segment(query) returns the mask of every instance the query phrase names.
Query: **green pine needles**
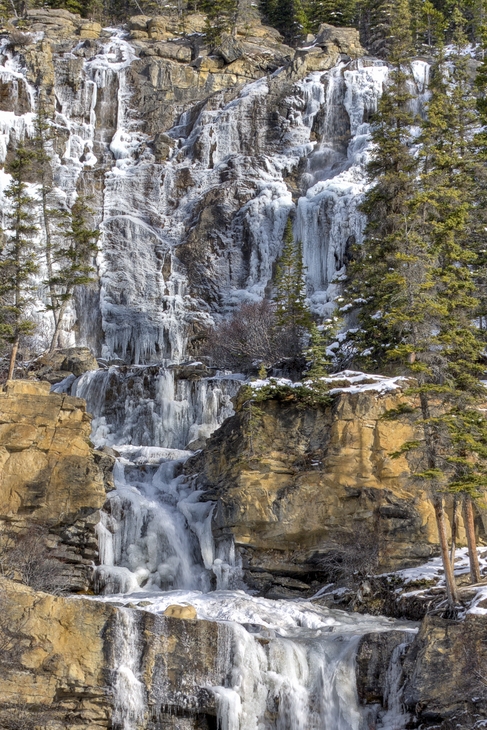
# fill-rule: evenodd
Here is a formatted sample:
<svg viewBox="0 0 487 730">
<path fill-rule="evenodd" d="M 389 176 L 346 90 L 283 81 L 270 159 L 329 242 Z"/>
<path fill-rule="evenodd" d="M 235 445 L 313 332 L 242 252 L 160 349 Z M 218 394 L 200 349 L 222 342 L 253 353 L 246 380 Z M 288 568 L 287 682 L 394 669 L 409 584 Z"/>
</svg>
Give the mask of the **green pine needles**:
<svg viewBox="0 0 487 730">
<path fill-rule="evenodd" d="M 414 454 L 420 465 L 415 476 L 427 486 L 435 508 L 450 606 L 458 600 L 449 552 L 443 502 L 445 493 L 460 495 L 464 505 L 472 578 L 478 579 L 472 503 L 487 485 L 486 453 L 487 421 L 480 407 L 487 393 L 480 381 L 484 374 L 485 333 L 479 326 L 479 314 L 485 311 L 484 260 L 481 256 L 483 212 L 477 202 L 485 198 L 485 162 L 483 133 L 477 131 L 483 119 L 472 88 L 465 20 L 457 7 L 451 21 L 453 44 L 447 55 L 440 47 L 431 72 L 430 97 L 424 119 L 414 119 L 408 91 L 408 70 L 403 41 L 390 51 L 395 60 L 389 84 L 379 108 L 373 136 L 376 147 L 369 169 L 372 185 L 361 206 L 368 218 L 363 247 L 357 250 L 346 287 L 346 303 L 355 307 L 359 326 L 351 335 L 359 365 L 414 376 L 417 384 L 408 391 L 416 400 L 415 415 L 419 439 L 405 444 L 400 452 Z M 420 135 L 412 137 L 413 124 L 420 127 Z"/>
<path fill-rule="evenodd" d="M 27 312 L 36 294 L 36 283 L 35 276 L 39 270 L 35 247 L 35 240 L 38 233 L 34 211 L 35 203 L 28 189 L 28 181 L 34 157 L 33 153 L 21 143 L 9 168 L 12 179 L 4 193 L 11 205 L 6 217 L 6 236 L 0 251 L 0 334 L 3 340 L 11 345 L 11 351 L 7 378 L 12 379 L 21 336 L 32 334 L 36 325 Z"/>
</svg>

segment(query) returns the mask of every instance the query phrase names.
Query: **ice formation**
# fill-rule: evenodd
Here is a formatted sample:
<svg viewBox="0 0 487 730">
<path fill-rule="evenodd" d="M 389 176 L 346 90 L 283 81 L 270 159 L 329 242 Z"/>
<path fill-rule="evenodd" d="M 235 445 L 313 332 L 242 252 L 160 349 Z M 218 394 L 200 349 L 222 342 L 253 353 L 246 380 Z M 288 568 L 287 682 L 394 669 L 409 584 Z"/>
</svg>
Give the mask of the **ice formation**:
<svg viewBox="0 0 487 730">
<path fill-rule="evenodd" d="M 310 306 L 320 316 L 330 312 L 351 243 L 361 240 L 364 220 L 357 207 L 366 184 L 365 166 L 370 150 L 370 116 L 375 110 L 389 71 L 382 61 L 368 59 L 342 63 L 327 72 L 315 72 L 295 84 L 286 102 L 287 118 L 278 118 L 279 139 L 273 126 L 272 93 L 280 82 L 278 73 L 246 85 L 232 101 L 226 103 L 223 95 L 184 113 L 167 135 L 176 144 L 168 159 L 157 163 L 141 118 L 131 107 L 131 88 L 128 73 L 137 56 L 121 30 L 113 30 L 110 38 L 91 56 L 80 58 L 76 48 L 57 59 L 55 128 L 65 145 L 52 150 L 54 197 L 64 205 L 73 204 L 79 185 L 95 194 L 94 205 L 101 234 L 98 259 L 99 291 L 87 289 L 79 293 L 77 311 L 77 343 L 93 346 L 106 360 L 120 358 L 128 364 L 181 361 L 187 357 L 188 338 L 193 330 L 210 325 L 212 319 L 244 300 L 261 298 L 269 285 L 289 210 L 295 208 L 295 235 L 303 241 Z M 23 88 L 30 108 L 25 113 L 0 112 L 0 157 L 5 157 L 8 140 L 32 134 L 37 95 L 17 57 L 4 45 L 0 50 L 0 78 L 14 89 Z M 224 216 L 211 231 L 201 230 L 196 235 L 205 237 L 206 260 L 200 264 L 197 283 L 180 253 L 190 242 L 202 208 L 217 189 Z M 420 112 L 428 68 L 425 62 L 415 61 L 411 83 Z M 295 203 L 285 179 L 300 170 L 300 194 Z M 77 84 L 67 83 L 67 63 L 77 61 Z M 95 170 L 103 172 L 103 195 L 96 195 Z M 8 183 L 8 176 L 2 175 L 0 189 Z"/>
<path fill-rule="evenodd" d="M 73 53 L 57 60 L 60 69 L 71 59 L 79 60 L 79 80 L 70 86 L 56 73 L 56 126 L 66 144 L 52 158 L 56 197 L 69 205 L 74 201 L 80 176 L 87 182 L 95 168 L 103 170 L 103 193 L 96 201 L 101 237 L 98 261 L 100 289 L 80 291 L 77 310 L 77 343 L 94 347 L 107 363 L 126 363 L 68 379 L 56 388 L 85 398 L 93 415 L 93 440 L 98 447 L 110 446 L 119 451 L 113 491 L 97 528 L 101 561 L 95 572 L 100 600 L 135 601 L 144 597 L 145 610 L 162 612 L 169 603 L 191 601 L 200 616 L 232 625 L 233 643 L 227 685 L 214 688 L 221 730 L 360 730 L 364 717 L 356 695 L 354 656 L 360 636 L 369 631 L 387 631 L 398 622 L 328 611 L 304 602 L 260 600 L 239 589 L 239 563 L 231 542 L 216 552 L 211 532 L 212 505 L 181 476 L 182 464 L 232 411 L 231 398 L 239 387 L 239 376 L 182 378 L 169 366 L 187 359 L 188 337 L 244 300 L 259 300 L 268 289 L 288 214 L 295 207 L 295 235 L 303 241 L 310 307 L 321 317 L 331 311 L 351 244 L 361 241 L 364 221 L 357 205 L 366 186 L 365 164 L 370 153 L 370 115 L 375 110 L 389 71 L 383 62 L 369 59 L 342 63 L 327 72 L 315 72 L 295 84 L 285 103 L 288 117 L 279 119 L 281 134 L 276 140 L 267 103 L 279 73 L 247 85 L 229 102 L 221 95 L 184 114 L 168 133 L 175 147 L 165 162 L 157 162 L 137 114 L 132 108 L 128 73 L 136 54 L 120 30 L 113 30 L 102 49 L 83 59 Z M 141 650 L 134 616 L 128 608 L 120 610 L 112 657 L 115 721 L 124 730 L 133 730 L 146 711 L 148 702 L 138 675 Z M 20 113 L 0 112 L 0 158 L 4 161 L 9 140 L 31 134 L 37 96 L 17 58 L 4 45 L 1 49 L 0 79 L 25 92 L 30 110 Z M 207 235 L 207 252 L 199 282 L 191 278 L 181 253 L 208 197 L 219 188 L 229 219 Z M 407 720 L 400 707 L 400 649 L 389 667 L 389 706 L 381 721 L 384 730 L 404 728 Z M 350 389 L 392 390 L 400 385 L 395 378 L 366 382 L 359 373 L 346 373 Z M 417 61 L 411 81 L 420 113 L 428 65 Z M 301 187 L 295 203 L 285 179 L 299 170 Z M 0 196 L 9 180 L 3 171 L 0 177 Z"/>
</svg>

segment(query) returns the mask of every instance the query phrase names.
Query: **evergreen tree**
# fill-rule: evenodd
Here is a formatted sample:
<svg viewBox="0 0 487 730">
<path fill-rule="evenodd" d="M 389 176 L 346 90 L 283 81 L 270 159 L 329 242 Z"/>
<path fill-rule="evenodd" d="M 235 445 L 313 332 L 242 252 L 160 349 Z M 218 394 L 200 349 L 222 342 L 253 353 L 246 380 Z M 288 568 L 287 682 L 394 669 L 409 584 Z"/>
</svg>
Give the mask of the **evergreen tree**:
<svg viewBox="0 0 487 730">
<path fill-rule="evenodd" d="M 426 51 L 431 52 L 434 47 L 443 43 L 447 23 L 444 14 L 429 0 L 411 0 L 411 27 L 414 47 L 420 52 Z"/>
<path fill-rule="evenodd" d="M 56 313 L 55 322 L 55 327 L 49 351 L 54 351 L 59 344 L 59 337 L 62 327 L 67 307 L 71 301 L 76 287 L 92 283 L 95 279 L 94 274 L 93 260 L 98 250 L 99 231 L 90 227 L 88 220 L 93 213 L 88 207 L 84 198 L 78 197 L 70 212 L 70 227 L 64 238 L 56 244 L 53 250 L 53 274 L 47 282 L 51 295 L 51 305 L 47 308 Z"/>
<path fill-rule="evenodd" d="M 385 314 L 393 310 L 396 302 L 401 295 L 396 275 L 399 255 L 403 252 L 404 242 L 411 242 L 410 219 L 410 206 L 415 194 L 415 181 L 417 162 L 410 152 L 412 141 L 411 128 L 415 120 L 411 108 L 411 96 L 408 85 L 408 74 L 404 66 L 406 47 L 401 38 L 391 52 L 395 62 L 390 72 L 389 82 L 382 95 L 371 135 L 376 148 L 368 168 L 368 174 L 372 185 L 364 197 L 361 209 L 367 216 L 364 245 L 356 247 L 354 259 L 349 267 L 345 293 L 346 309 L 358 309 L 358 330 L 351 335 L 360 365 L 368 369 L 382 368 L 388 359 L 388 350 L 400 335 L 395 330 L 395 323 L 386 318 Z"/>
<path fill-rule="evenodd" d="M 357 13 L 357 0 L 307 0 L 304 5 L 304 11 L 307 19 L 306 26 L 312 34 L 317 32 L 321 23 L 327 23 L 336 26 L 351 26 L 355 20 Z"/>
<path fill-rule="evenodd" d="M 275 284 L 276 320 L 279 327 L 285 330 L 289 339 L 291 353 L 295 356 L 301 354 L 304 342 L 312 322 L 310 311 L 306 303 L 305 270 L 302 253 L 302 243 L 294 241 L 291 218 L 287 219 L 283 239 L 283 250 L 277 265 Z"/>
<path fill-rule="evenodd" d="M 477 497 L 479 484 L 485 483 L 485 469 L 482 462 L 487 436 L 487 421 L 478 410 L 478 401 L 484 395 L 479 380 L 484 370 L 481 362 L 484 346 L 481 334 L 474 321 L 478 305 L 475 282 L 475 253 L 469 245 L 469 227 L 474 191 L 474 180 L 472 175 L 471 144 L 475 122 L 475 102 L 468 79 L 467 57 L 463 49 L 465 38 L 459 21 L 456 32 L 456 49 L 447 61 L 441 53 L 435 66 L 430 87 L 431 97 L 421 137 L 421 172 L 419 190 L 411 209 L 416 213 L 418 236 L 423 253 L 423 284 L 413 292 L 412 307 L 396 314 L 396 325 L 402 316 L 405 323 L 401 340 L 389 352 L 390 357 L 395 358 L 416 377 L 418 385 L 410 391 L 418 396 L 422 439 L 413 447 L 422 452 L 426 468 L 417 475 L 428 484 L 436 514 L 449 601 L 452 608 L 458 599 L 448 548 L 443 501 L 445 492 L 459 493 L 463 496 L 472 576 L 478 578 L 478 571 L 471 499 Z M 416 337 L 419 323 L 421 337 Z M 415 319 L 414 313 L 418 311 L 422 314 Z"/>
<path fill-rule="evenodd" d="M 285 42 L 291 45 L 296 45 L 310 29 L 311 25 L 307 10 L 302 0 L 261 0 L 261 8 L 267 22 L 278 30 L 283 35 Z M 316 17 L 315 24 L 319 21 Z"/>
<path fill-rule="evenodd" d="M 362 39 L 365 46 L 374 55 L 389 59 L 394 63 L 399 59 L 406 59 L 412 46 L 411 23 L 412 25 L 411 13 L 408 0 L 362 0 L 360 7 L 360 26 Z"/>
<path fill-rule="evenodd" d="M 12 179 L 5 191 L 5 195 L 10 202 L 10 208 L 6 217 L 6 234 L 4 244 L 0 254 L 0 333 L 3 339 L 11 345 L 11 351 L 8 372 L 8 379 L 13 379 L 20 339 L 22 335 L 32 334 L 36 325 L 27 315 L 28 306 L 32 303 L 35 287 L 34 275 L 39 271 L 35 255 L 35 237 L 38 231 L 33 211 L 34 202 L 28 191 L 27 182 L 34 155 L 22 143 L 17 148 L 15 157 L 9 167 Z"/>
<path fill-rule="evenodd" d="M 305 375 L 306 379 L 310 379 L 315 381 L 328 375 L 331 368 L 333 359 L 329 352 L 330 345 L 334 343 L 339 326 L 340 319 L 334 315 L 332 318 L 325 321 L 320 328 L 313 321 L 309 328 L 309 344 L 305 354 L 309 362 L 309 367 Z"/>
<path fill-rule="evenodd" d="M 205 32 L 208 43 L 212 46 L 217 46 L 221 41 L 223 33 L 233 32 L 236 23 L 238 10 L 238 4 L 237 0 L 201 0 L 199 6 L 202 12 L 206 14 Z"/>
</svg>

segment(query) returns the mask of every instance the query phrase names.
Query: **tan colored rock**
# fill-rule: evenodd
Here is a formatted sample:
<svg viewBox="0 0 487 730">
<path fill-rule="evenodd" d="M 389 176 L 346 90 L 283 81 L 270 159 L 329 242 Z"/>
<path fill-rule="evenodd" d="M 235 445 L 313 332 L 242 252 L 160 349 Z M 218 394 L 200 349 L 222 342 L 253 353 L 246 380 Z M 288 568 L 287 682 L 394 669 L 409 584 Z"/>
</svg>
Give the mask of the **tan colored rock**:
<svg viewBox="0 0 487 730">
<path fill-rule="evenodd" d="M 174 43 L 164 42 L 157 42 L 152 47 L 152 52 L 159 57 L 165 58 L 187 63 L 191 61 L 192 56 L 191 47 Z"/>
<path fill-rule="evenodd" d="M 69 396 L 49 393 L 49 383 L 17 380 L 8 382 L 0 394 L 0 527 L 7 522 L 21 530 L 33 522 L 43 524 L 51 531 L 58 555 L 72 564 L 72 588 L 88 588 L 91 577 L 90 563 L 96 556 L 97 544 L 94 528 L 99 519 L 98 512 L 105 502 L 105 483 L 108 478 L 109 466 L 97 457 L 90 443 L 91 419 L 86 412 L 84 401 Z M 104 480 L 104 470 L 108 473 Z"/>
<path fill-rule="evenodd" d="M 108 603 L 78 598 L 57 597 L 35 592 L 24 586 L 0 578 L 0 597 L 2 612 L 0 619 L 0 640 L 4 639 L 7 628 L 14 640 L 0 654 L 0 725 L 14 713 L 22 713 L 26 727 L 50 728 L 61 727 L 70 730 L 99 730 L 112 728 L 114 692 L 118 664 L 117 643 L 125 636 L 138 647 L 140 676 L 147 691 L 147 714 L 139 727 L 147 727 L 149 719 L 156 720 L 161 727 L 176 728 L 173 720 L 180 712 L 197 716 L 207 713 L 214 717 L 216 713 L 215 696 L 205 688 L 223 685 L 230 668 L 231 628 L 208 621 L 200 621 L 154 615 L 140 610 L 120 609 Z M 202 727 L 196 724 L 184 724 L 185 729 Z M 191 609 L 190 605 L 177 608 Z"/>
<path fill-rule="evenodd" d="M 149 20 L 147 26 L 147 30 L 151 39 L 155 39 L 157 40 L 163 38 L 166 34 L 166 18 L 163 16 L 155 16 Z"/>
<path fill-rule="evenodd" d="M 321 24 L 316 37 L 316 44 L 320 46 L 328 46 L 331 44 L 337 47 L 340 53 L 345 54 L 353 58 L 358 58 L 366 53 L 360 43 L 360 39 L 358 30 L 351 28 L 339 28 L 325 23 Z"/>
<path fill-rule="evenodd" d="M 128 24 L 130 31 L 147 31 L 148 25 L 151 19 L 150 16 L 142 15 L 136 15 L 138 16 L 133 16 L 129 19 Z"/>
<path fill-rule="evenodd" d="M 398 422 L 382 419 L 383 413 L 398 406 L 404 395 L 364 393 L 338 395 L 332 407 L 305 408 L 295 404 L 270 400 L 257 404 L 250 435 L 248 413 L 239 411 L 210 438 L 204 452 L 188 463 L 188 468 L 204 476 L 198 478 L 198 485 L 209 490 L 208 498 L 218 500 L 214 516 L 213 531 L 217 542 L 232 535 L 240 548 L 246 567 L 246 582 L 259 581 L 258 573 L 286 575 L 310 581 L 323 564 L 323 579 L 326 580 L 326 555 L 337 549 L 352 550 L 354 542 L 367 543 L 367 535 L 371 535 L 369 549 L 378 548 L 377 572 L 419 564 L 438 554 L 438 541 L 433 507 L 426 491 L 413 477 L 407 457 L 391 458 L 405 442 L 415 437 L 414 425 L 404 417 Z M 460 540 L 465 538 L 462 524 Z"/>
<path fill-rule="evenodd" d="M 149 35 L 147 31 L 136 30 L 132 30 L 130 34 L 130 38 L 133 40 L 140 41 L 149 40 Z"/>
<path fill-rule="evenodd" d="M 93 21 L 82 21 L 80 27 L 79 34 L 82 39 L 95 39 L 99 38 L 102 28 L 101 24 Z"/>
<path fill-rule="evenodd" d="M 197 612 L 195 608 L 191 605 L 182 605 L 172 604 L 167 607 L 164 612 L 164 616 L 180 619 L 188 619 L 192 620 L 197 618 Z"/>
</svg>

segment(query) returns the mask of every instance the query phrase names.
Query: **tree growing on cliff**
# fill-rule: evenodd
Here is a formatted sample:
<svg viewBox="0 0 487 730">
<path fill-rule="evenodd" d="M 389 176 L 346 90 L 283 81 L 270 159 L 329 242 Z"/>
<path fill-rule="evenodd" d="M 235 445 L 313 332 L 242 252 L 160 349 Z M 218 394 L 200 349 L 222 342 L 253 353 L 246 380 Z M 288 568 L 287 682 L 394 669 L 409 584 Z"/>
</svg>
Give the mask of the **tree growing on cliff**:
<svg viewBox="0 0 487 730">
<path fill-rule="evenodd" d="M 84 198 L 79 196 L 67 216 L 69 227 L 62 238 L 58 236 L 52 244 L 51 255 L 51 274 L 47 281 L 50 294 L 50 303 L 47 308 L 54 313 L 55 326 L 50 347 L 51 352 L 59 346 L 59 338 L 67 308 L 71 301 L 76 287 L 89 284 L 95 281 L 96 270 L 92 264 L 98 250 L 99 231 L 90 225 L 92 213 Z"/>
<path fill-rule="evenodd" d="M 22 336 L 32 334 L 35 328 L 35 324 L 28 314 L 29 305 L 32 305 L 36 288 L 35 276 L 38 271 L 38 263 L 36 258 L 35 241 L 38 231 L 34 214 L 34 201 L 29 193 L 27 182 L 35 154 L 21 143 L 9 168 L 12 179 L 4 193 L 10 204 L 6 217 L 6 235 L 0 255 L 0 335 L 11 347 L 8 371 L 8 379 L 13 378 L 20 340 Z"/>
<path fill-rule="evenodd" d="M 238 4 L 237 0 L 200 0 L 199 7 L 202 12 L 206 14 L 205 33 L 208 44 L 213 47 L 218 45 L 221 41 L 224 33 L 232 33 L 236 25 L 238 10 Z"/>
<path fill-rule="evenodd" d="M 410 76 L 407 66 L 408 40 L 399 36 L 397 43 L 390 51 L 392 64 L 388 83 L 380 100 L 372 131 L 375 152 L 368 167 L 369 180 L 372 184 L 365 196 L 360 210 L 367 215 L 364 244 L 356 247 L 353 260 L 348 269 L 344 294 L 346 311 L 357 311 L 358 326 L 349 336 L 350 344 L 356 348 L 356 362 L 365 369 L 382 368 L 387 361 L 390 347 L 400 336 L 396 326 L 385 314 L 392 310 L 399 297 L 407 296 L 406 290 L 412 281 L 404 269 L 410 264 L 411 248 L 413 241 L 411 203 L 415 194 L 416 159 L 411 155 L 412 129 L 415 119 L 411 107 L 412 97 L 408 83 Z"/>
<path fill-rule="evenodd" d="M 446 58 L 441 52 L 433 70 L 427 116 L 422 125 L 419 180 L 416 194 L 409 204 L 410 227 L 421 255 L 418 277 L 410 270 L 414 259 L 405 237 L 399 261 L 407 268 L 403 278 L 398 265 L 393 273 L 405 294 L 386 315 L 395 337 L 388 351 L 388 358 L 416 378 L 417 385 L 408 392 L 418 398 L 418 424 L 420 440 L 405 445 L 403 451 L 413 450 L 422 454 L 424 466 L 417 474 L 431 494 L 436 516 L 449 603 L 452 609 L 457 601 L 457 592 L 449 554 L 443 495 L 449 491 L 461 495 L 464 504 L 465 524 L 467 530 L 472 580 L 479 580 L 472 501 L 487 478 L 485 468 L 487 421 L 478 407 L 486 394 L 479 381 L 483 374 L 484 338 L 475 321 L 479 300 L 475 278 L 477 254 L 469 241 L 476 182 L 476 164 L 472 154 L 472 142 L 476 125 L 475 102 L 468 76 L 468 60 L 464 49 L 466 38 L 462 31 L 462 17 L 457 13 L 456 49 Z M 410 281 L 420 282 L 412 287 Z"/>
<path fill-rule="evenodd" d="M 306 300 L 305 266 L 303 260 L 302 243 L 294 240 L 292 221 L 288 217 L 283 236 L 283 249 L 276 268 L 274 301 L 276 306 L 276 317 L 277 325 L 285 335 L 288 343 L 288 356 L 296 357 L 302 354 L 312 323 L 311 315 Z"/>
</svg>

